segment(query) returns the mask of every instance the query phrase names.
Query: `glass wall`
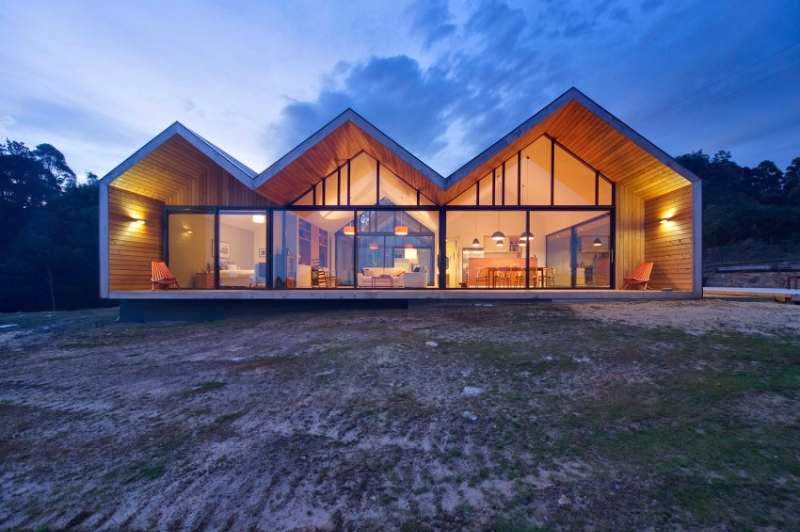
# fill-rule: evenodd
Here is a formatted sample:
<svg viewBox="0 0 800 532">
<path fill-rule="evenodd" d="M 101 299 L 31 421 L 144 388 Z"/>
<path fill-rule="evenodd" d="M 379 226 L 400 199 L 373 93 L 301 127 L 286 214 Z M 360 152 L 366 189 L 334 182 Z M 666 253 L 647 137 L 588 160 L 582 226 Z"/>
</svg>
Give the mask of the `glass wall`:
<svg viewBox="0 0 800 532">
<path fill-rule="evenodd" d="M 215 288 L 214 279 L 215 264 L 214 253 L 215 241 L 214 214 L 186 213 L 171 213 L 168 217 L 168 266 L 175 276 L 181 288 L 198 289 L 211 289 Z"/>
<path fill-rule="evenodd" d="M 265 288 L 267 280 L 267 259 L 266 254 L 267 216 L 264 211 L 221 211 L 219 222 L 219 238 L 218 247 L 220 271 L 219 276 L 219 288 Z"/>
<path fill-rule="evenodd" d="M 483 211 L 466 210 L 462 211 L 448 211 L 446 215 L 446 287 L 451 288 L 525 288 L 526 242 L 523 234 L 525 230 L 525 211 Z"/>
<path fill-rule="evenodd" d="M 297 211 L 275 210 L 273 216 L 273 285 L 275 289 L 296 288 L 332 288 L 348 286 L 352 287 L 353 258 L 352 247 L 354 228 L 353 211 Z"/>
<path fill-rule="evenodd" d="M 357 270 L 358 288 L 428 288 L 437 286 L 438 211 L 418 211 L 414 210 L 382 211 L 358 211 L 356 231 L 358 269 Z"/>
<path fill-rule="evenodd" d="M 533 236 L 530 241 L 531 288 L 609 288 L 611 281 L 610 259 L 611 229 L 610 216 L 609 212 L 587 211 L 557 212 L 534 211 L 530 213 L 530 230 Z"/>
</svg>

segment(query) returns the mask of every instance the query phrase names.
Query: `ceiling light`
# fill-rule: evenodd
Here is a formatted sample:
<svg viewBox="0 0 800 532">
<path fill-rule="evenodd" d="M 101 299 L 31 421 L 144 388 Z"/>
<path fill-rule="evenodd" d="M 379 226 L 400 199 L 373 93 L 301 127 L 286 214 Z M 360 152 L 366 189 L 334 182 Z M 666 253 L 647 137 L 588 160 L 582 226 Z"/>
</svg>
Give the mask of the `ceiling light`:
<svg viewBox="0 0 800 532">
<path fill-rule="evenodd" d="M 500 242 L 505 239 L 505 234 L 501 231 L 498 230 L 493 233 L 491 237 L 493 241 Z"/>
</svg>

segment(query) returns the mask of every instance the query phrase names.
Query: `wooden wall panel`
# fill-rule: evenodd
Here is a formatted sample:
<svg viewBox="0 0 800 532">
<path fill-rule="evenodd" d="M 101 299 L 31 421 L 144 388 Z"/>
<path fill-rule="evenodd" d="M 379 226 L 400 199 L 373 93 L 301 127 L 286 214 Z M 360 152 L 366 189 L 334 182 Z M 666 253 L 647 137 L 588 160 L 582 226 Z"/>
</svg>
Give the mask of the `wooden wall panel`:
<svg viewBox="0 0 800 532">
<path fill-rule="evenodd" d="M 616 239 L 615 271 L 617 288 L 621 288 L 623 284 L 623 278 L 631 273 L 639 263 L 645 259 L 645 201 L 630 190 L 627 186 L 617 184 L 616 226 L 617 230 Z"/>
<path fill-rule="evenodd" d="M 654 289 L 667 288 L 690 292 L 693 288 L 693 217 L 692 186 L 685 186 L 681 188 L 645 202 L 645 228 L 644 232 L 645 248 L 645 260 L 654 264 L 650 287 Z M 666 225 L 659 222 L 666 217 L 671 219 Z"/>
<path fill-rule="evenodd" d="M 162 214 L 164 207 L 163 202 L 111 186 L 108 189 L 109 286 L 112 291 L 151 289 L 150 279 L 151 277 L 150 264 L 152 260 L 162 260 Z M 136 219 L 144 220 L 144 224 L 135 223 Z"/>
</svg>

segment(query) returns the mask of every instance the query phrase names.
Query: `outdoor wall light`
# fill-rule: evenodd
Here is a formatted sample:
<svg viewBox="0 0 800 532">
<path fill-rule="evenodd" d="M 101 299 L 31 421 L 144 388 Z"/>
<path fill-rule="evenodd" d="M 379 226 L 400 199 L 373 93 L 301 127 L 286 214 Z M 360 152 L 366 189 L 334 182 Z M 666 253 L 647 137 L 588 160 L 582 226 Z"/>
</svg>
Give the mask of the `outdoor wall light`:
<svg viewBox="0 0 800 532">
<path fill-rule="evenodd" d="M 398 225 L 394 227 L 394 234 L 397 236 L 407 236 L 409 232 L 409 230 L 408 226 L 402 225 Z"/>
<path fill-rule="evenodd" d="M 355 234 L 355 227 L 352 225 L 348 225 L 343 228 L 344 235 L 349 236 L 354 236 Z"/>
<path fill-rule="evenodd" d="M 666 217 L 659 220 L 660 225 L 661 225 L 665 227 L 670 227 L 675 224 L 671 217 Z"/>
<path fill-rule="evenodd" d="M 261 214 L 256 214 L 252 216 L 252 222 L 258 224 L 264 224 L 266 221 L 266 216 Z"/>
<path fill-rule="evenodd" d="M 146 225 L 144 224 L 146 223 L 144 219 L 136 218 L 134 218 L 131 222 L 132 225 L 138 227 Z"/>
</svg>

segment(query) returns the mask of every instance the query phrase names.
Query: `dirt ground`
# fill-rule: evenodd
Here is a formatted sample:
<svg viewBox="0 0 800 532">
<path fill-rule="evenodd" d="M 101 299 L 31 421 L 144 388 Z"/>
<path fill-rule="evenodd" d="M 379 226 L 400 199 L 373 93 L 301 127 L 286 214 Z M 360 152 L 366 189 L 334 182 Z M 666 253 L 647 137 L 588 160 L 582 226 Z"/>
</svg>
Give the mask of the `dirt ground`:
<svg viewBox="0 0 800 532">
<path fill-rule="evenodd" d="M 116 310 L 0 315 L 0 528 L 309 530 L 354 529 L 394 530 L 461 529 L 477 530 L 626 529 L 795 529 L 800 527 L 800 305 L 709 300 L 686 302 L 551 304 L 422 305 L 403 310 L 316 312 L 240 318 L 202 323 L 116 324 Z"/>
</svg>

